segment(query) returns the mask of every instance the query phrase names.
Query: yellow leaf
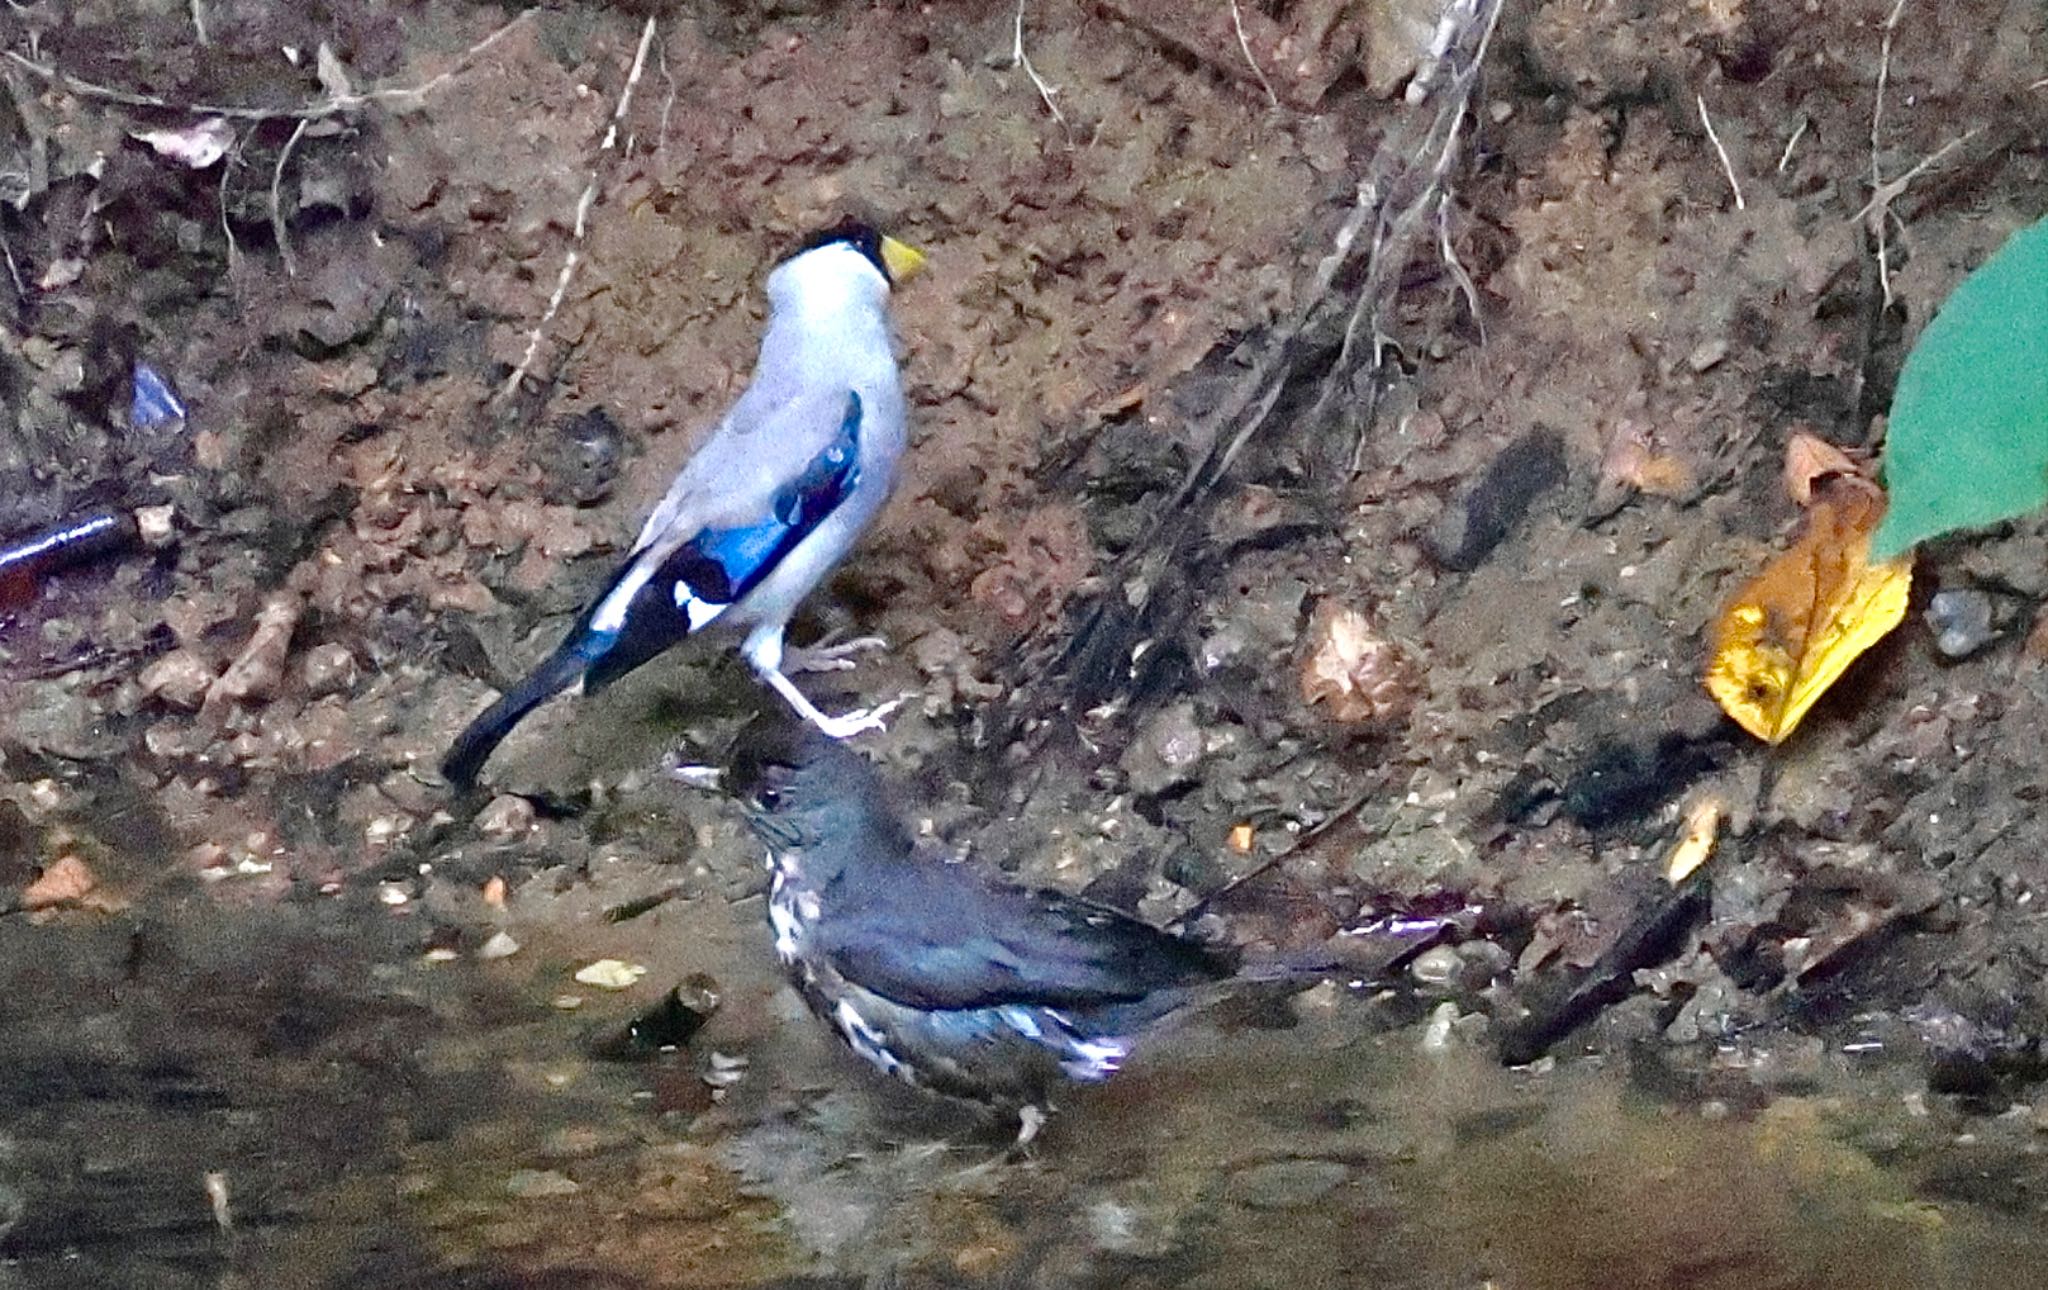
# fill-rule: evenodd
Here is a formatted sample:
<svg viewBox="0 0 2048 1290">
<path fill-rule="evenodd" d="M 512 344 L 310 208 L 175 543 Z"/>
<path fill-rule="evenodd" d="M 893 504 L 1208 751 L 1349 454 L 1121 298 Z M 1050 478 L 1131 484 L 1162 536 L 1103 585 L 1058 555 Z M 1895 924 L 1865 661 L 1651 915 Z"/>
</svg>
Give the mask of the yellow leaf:
<svg viewBox="0 0 2048 1290">
<path fill-rule="evenodd" d="M 1809 709 L 1858 656 L 1895 628 L 1905 615 L 1911 580 L 1910 555 L 1877 565 L 1869 564 L 1869 540 L 1884 512 L 1884 498 L 1868 486 L 1830 489 L 1815 499 L 1799 539 L 1738 592 L 1719 619 L 1705 685 L 1728 715 L 1756 737 L 1774 744 L 1789 736 Z"/>
</svg>

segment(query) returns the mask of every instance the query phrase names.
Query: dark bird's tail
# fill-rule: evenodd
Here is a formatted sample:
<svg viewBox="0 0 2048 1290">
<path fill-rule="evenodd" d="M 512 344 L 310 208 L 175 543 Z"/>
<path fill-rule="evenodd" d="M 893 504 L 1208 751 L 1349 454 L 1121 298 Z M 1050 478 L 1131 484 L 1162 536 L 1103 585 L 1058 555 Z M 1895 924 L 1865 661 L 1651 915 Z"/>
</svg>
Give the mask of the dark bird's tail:
<svg viewBox="0 0 2048 1290">
<path fill-rule="evenodd" d="M 574 648 L 582 633 L 572 632 L 569 638 L 538 666 L 504 693 L 457 736 L 440 765 L 444 778 L 461 790 L 471 788 L 488 757 L 522 718 L 549 698 L 572 685 L 589 665 L 589 660 Z"/>
</svg>

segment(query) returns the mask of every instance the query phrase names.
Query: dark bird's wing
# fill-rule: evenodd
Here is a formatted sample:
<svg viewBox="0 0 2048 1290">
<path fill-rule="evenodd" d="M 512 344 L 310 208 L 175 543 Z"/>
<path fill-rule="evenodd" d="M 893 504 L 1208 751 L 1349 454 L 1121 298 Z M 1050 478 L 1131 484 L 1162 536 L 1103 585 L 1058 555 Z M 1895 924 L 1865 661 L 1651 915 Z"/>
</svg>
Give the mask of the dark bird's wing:
<svg viewBox="0 0 2048 1290">
<path fill-rule="evenodd" d="M 654 518 L 666 517 L 669 527 L 658 530 L 652 520 L 632 555 L 551 655 L 465 728 L 443 760 L 443 775 L 461 788 L 471 785 L 495 747 L 527 713 L 580 678 L 594 690 L 629 672 L 709 624 L 752 589 L 858 486 L 862 403 L 856 392 L 832 396 L 838 425 L 812 454 L 777 465 L 775 453 L 789 451 L 758 426 L 725 426 L 693 461 Z M 717 473 L 700 464 L 708 459 L 712 465 L 729 464 L 716 506 L 695 507 L 686 480 L 700 490 L 718 487 Z M 785 404 L 767 420 L 787 427 L 797 417 L 814 417 L 822 406 L 802 400 Z M 735 443 L 749 446 L 756 457 L 742 469 L 732 458 Z M 700 527 L 690 527 L 691 517 L 707 510 L 722 518 Z M 790 436 L 801 443 L 819 438 L 813 433 Z"/>
<path fill-rule="evenodd" d="M 1132 1002 L 1164 988 L 1201 984 L 1228 975 L 1228 966 L 1212 952 L 1122 913 L 1057 892 L 913 882 L 893 886 L 886 899 L 833 917 L 823 945 L 833 965 L 852 981 L 899 1004 L 928 1009 L 957 1009 L 1025 1005 L 1077 1008 Z M 942 872 L 933 878 L 966 877 Z"/>
</svg>

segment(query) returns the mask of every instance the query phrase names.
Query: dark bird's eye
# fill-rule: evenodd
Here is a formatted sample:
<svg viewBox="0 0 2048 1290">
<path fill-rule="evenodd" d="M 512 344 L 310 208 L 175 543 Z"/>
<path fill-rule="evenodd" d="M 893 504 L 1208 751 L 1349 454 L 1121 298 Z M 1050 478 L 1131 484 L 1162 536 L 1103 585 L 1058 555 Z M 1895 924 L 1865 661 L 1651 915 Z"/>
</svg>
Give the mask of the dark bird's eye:
<svg viewBox="0 0 2048 1290">
<path fill-rule="evenodd" d="M 757 791 L 756 798 L 758 804 L 764 808 L 772 809 L 779 805 L 781 796 L 780 791 L 772 787 L 764 786 Z"/>
</svg>

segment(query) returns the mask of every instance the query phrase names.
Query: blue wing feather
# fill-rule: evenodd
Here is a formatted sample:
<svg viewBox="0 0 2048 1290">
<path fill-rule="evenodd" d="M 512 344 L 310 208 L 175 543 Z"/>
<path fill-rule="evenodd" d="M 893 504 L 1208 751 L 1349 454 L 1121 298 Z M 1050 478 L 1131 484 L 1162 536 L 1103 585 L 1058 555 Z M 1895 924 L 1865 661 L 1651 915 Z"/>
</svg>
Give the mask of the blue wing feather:
<svg viewBox="0 0 2048 1290">
<path fill-rule="evenodd" d="M 691 609 L 702 615 L 736 603 L 770 574 L 779 562 L 853 492 L 860 479 L 858 452 L 863 404 L 857 392 L 849 392 L 845 414 L 836 437 L 772 498 L 767 519 L 751 525 L 705 530 L 676 550 L 634 598 L 618 631 L 591 652 L 585 687 L 595 689 L 628 672 L 689 635 L 694 628 Z M 593 635 L 586 623 L 573 636 Z"/>
</svg>

